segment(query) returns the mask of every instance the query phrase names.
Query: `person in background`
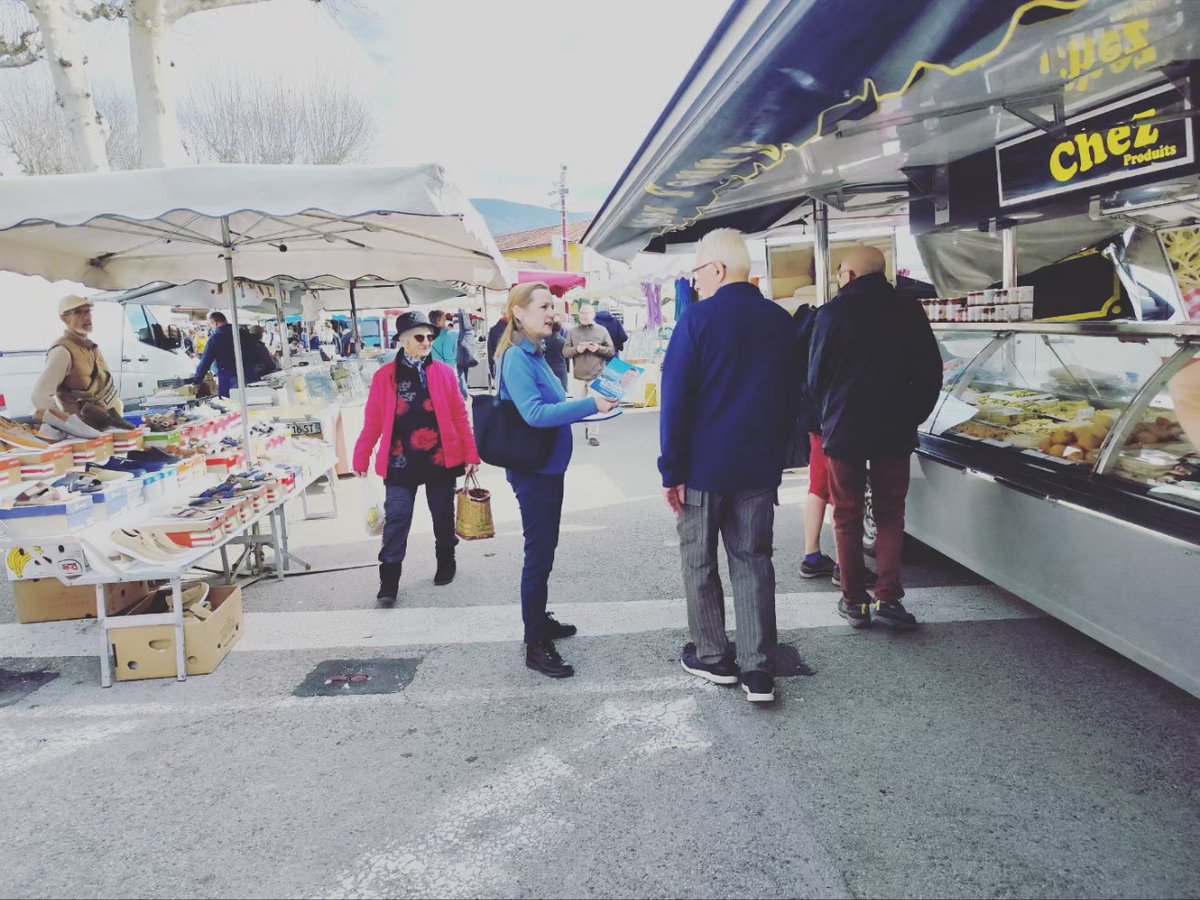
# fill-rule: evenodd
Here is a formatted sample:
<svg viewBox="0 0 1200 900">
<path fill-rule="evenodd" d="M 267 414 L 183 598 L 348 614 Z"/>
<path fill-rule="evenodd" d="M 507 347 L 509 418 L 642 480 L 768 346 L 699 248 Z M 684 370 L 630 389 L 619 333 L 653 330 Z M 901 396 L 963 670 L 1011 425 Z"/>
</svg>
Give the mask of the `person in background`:
<svg viewBox="0 0 1200 900">
<path fill-rule="evenodd" d="M 210 335 L 208 331 L 202 327 L 195 328 L 195 337 L 194 339 L 195 351 L 197 355 L 203 355 L 206 350 L 208 340 Z"/>
<path fill-rule="evenodd" d="M 461 307 L 458 312 L 458 320 L 460 324 L 459 334 L 456 346 L 456 368 L 460 383 L 460 388 L 465 400 L 469 397 L 469 370 L 478 364 L 475 354 L 475 347 L 476 341 L 470 315 Z"/>
<path fill-rule="evenodd" d="M 932 411 L 942 388 L 942 358 L 928 320 L 917 300 L 900 298 L 885 276 L 886 261 L 879 249 L 865 246 L 850 249 L 843 257 L 837 272 L 840 293 L 817 312 L 810 353 L 809 386 L 821 422 L 823 447 L 827 460 L 842 591 L 837 612 L 855 628 L 867 627 L 874 620 L 898 628 L 914 628 L 918 620 L 901 603 L 904 593 L 901 583 L 905 504 L 909 484 L 910 456 L 917 444 L 917 427 Z M 874 599 L 867 592 L 863 548 L 865 492 L 869 467 L 873 512 L 877 528 L 876 548 L 877 588 Z"/>
<path fill-rule="evenodd" d="M 356 354 L 356 345 L 354 339 L 354 331 L 352 326 L 343 328 L 339 344 L 339 354 L 346 359 Z"/>
<path fill-rule="evenodd" d="M 740 684 L 750 702 L 774 701 L 773 657 L 777 644 L 773 555 L 774 513 L 788 443 L 795 421 L 800 368 L 795 330 L 785 309 L 765 298 L 749 280 L 751 261 L 743 236 L 730 228 L 706 233 L 697 246 L 695 275 L 702 302 L 688 309 L 674 331 L 663 363 L 660 470 L 666 503 L 676 515 L 689 626 L 694 643 L 684 647 L 680 662 L 686 671 L 715 684 Z M 726 547 L 737 622 L 736 662 L 725 629 L 725 600 L 717 560 L 718 535 Z"/>
<path fill-rule="evenodd" d="M 255 325 L 248 328 L 243 343 L 244 356 L 243 363 L 248 383 L 252 384 L 261 380 L 269 374 L 278 370 L 279 366 L 263 340 L 265 332 L 261 325 Z"/>
<path fill-rule="evenodd" d="M 457 371 L 457 354 L 458 334 L 453 315 L 434 310 L 430 317 L 430 322 L 441 330 L 435 340 L 433 350 L 433 358 Z"/>
<path fill-rule="evenodd" d="M 65 327 L 63 334 L 47 351 L 44 372 L 34 386 L 31 397 L 36 418 L 43 422 L 42 436 L 55 441 L 70 437 L 97 437 L 99 432 L 111 427 L 133 428 L 123 417 L 123 404 L 118 386 L 98 345 L 89 339 L 93 326 L 91 300 L 75 295 L 67 295 L 60 300 L 58 306 L 59 316 Z"/>
<path fill-rule="evenodd" d="M 606 299 L 599 302 L 599 310 L 595 317 L 595 322 L 609 332 L 617 356 L 622 352 L 629 338 L 621 321 L 615 317 L 612 311 L 612 302 Z"/>
<path fill-rule="evenodd" d="M 500 340 L 507 326 L 508 320 L 508 316 L 501 316 L 495 324 L 489 329 L 487 343 L 489 371 L 493 379 L 495 378 L 495 354 Z"/>
<path fill-rule="evenodd" d="M 572 361 L 572 371 L 578 396 L 588 397 L 590 383 L 600 375 L 608 361 L 617 354 L 608 330 L 595 323 L 595 311 L 591 305 L 584 303 L 579 308 L 579 325 L 569 330 L 563 352 L 564 357 Z M 599 446 L 599 422 L 588 422 L 585 426 L 585 436 L 590 446 Z"/>
<path fill-rule="evenodd" d="M 564 390 L 569 390 L 568 383 L 568 366 L 564 353 L 566 342 L 562 320 L 564 316 L 556 315 L 551 333 L 543 342 L 545 358 L 551 369 L 563 384 Z"/>
<path fill-rule="evenodd" d="M 589 415 L 614 410 L 616 402 L 603 397 L 588 397 L 568 402 L 565 389 L 544 358 L 541 343 L 551 334 L 554 321 L 554 298 L 545 283 L 525 283 L 511 289 L 507 309 L 508 323 L 497 348 L 497 362 L 500 372 L 500 398 L 511 400 L 529 426 L 556 430 L 555 445 L 546 463 L 534 471 L 508 469 L 506 473 L 519 505 L 524 533 L 524 561 L 521 579 L 521 602 L 527 667 L 555 679 L 573 676 L 574 670 L 558 653 L 553 641 L 575 635 L 577 627 L 556 621 L 547 609 L 549 581 L 559 537 L 564 490 L 564 476 L 572 455 L 571 424 Z"/>
<path fill-rule="evenodd" d="M 182 341 L 183 350 L 189 358 L 193 358 L 197 355 L 196 350 L 196 329 L 189 327 L 184 331 Z"/>
<path fill-rule="evenodd" d="M 193 381 L 199 385 L 211 367 L 216 366 L 219 397 L 228 397 L 232 388 L 238 387 L 235 357 L 233 329 L 223 312 L 213 310 L 208 317 L 214 329 L 208 340 Z M 252 373 L 247 371 L 247 378 Z"/>
<path fill-rule="evenodd" d="M 372 452 L 378 444 L 374 471 L 385 479 L 385 523 L 380 554 L 378 602 L 386 607 L 396 603 L 418 488 L 423 486 L 433 523 L 437 564 L 434 585 L 448 585 L 456 576 L 455 481 L 459 476 L 475 474 L 480 462 L 464 402 L 457 389 L 455 371 L 430 358 L 436 330 L 422 312 L 410 310 L 396 320 L 401 348 L 393 362 L 381 367 L 373 377 L 365 409 L 364 427 L 354 447 L 353 468 L 358 477 L 366 477 Z"/>
</svg>

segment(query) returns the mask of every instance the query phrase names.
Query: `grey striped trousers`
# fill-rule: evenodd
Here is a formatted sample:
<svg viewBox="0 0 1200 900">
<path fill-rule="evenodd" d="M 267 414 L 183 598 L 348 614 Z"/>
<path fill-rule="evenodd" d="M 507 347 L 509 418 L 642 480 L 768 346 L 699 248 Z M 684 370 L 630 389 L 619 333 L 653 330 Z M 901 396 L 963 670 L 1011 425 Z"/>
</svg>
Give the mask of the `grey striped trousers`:
<svg viewBox="0 0 1200 900">
<path fill-rule="evenodd" d="M 727 493 L 704 492 L 687 488 L 683 514 L 677 520 L 682 569 L 690 631 L 701 662 L 714 663 L 728 655 L 730 648 L 726 633 L 724 595 L 718 569 L 718 534 L 725 546 L 732 585 L 737 626 L 737 657 L 743 671 L 759 670 L 771 672 L 771 661 L 777 642 L 775 599 L 776 576 L 772 560 L 774 513 L 777 496 L 776 489 Z"/>
</svg>

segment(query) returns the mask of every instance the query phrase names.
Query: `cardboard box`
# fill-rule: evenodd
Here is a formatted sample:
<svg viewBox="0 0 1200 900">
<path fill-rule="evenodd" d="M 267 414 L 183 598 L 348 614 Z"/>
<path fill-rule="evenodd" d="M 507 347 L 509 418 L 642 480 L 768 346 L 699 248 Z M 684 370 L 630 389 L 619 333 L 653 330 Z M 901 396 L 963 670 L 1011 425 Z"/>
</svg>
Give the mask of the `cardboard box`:
<svg viewBox="0 0 1200 900">
<path fill-rule="evenodd" d="M 22 481 L 21 472 L 21 460 L 13 455 L 6 455 L 0 456 L 0 487 L 18 484 Z"/>
<path fill-rule="evenodd" d="M 148 430 L 142 426 L 129 431 L 117 431 L 112 433 L 115 453 L 126 453 L 133 449 L 144 450 L 144 440 Z"/>
<path fill-rule="evenodd" d="M 21 461 L 21 471 L 23 480 L 51 480 L 67 474 L 72 471 L 74 464 L 74 457 L 70 446 L 59 444 L 43 450 L 21 451 L 14 454 Z"/>
<path fill-rule="evenodd" d="M 11 547 L 5 558 L 7 577 L 11 581 L 52 578 L 75 578 L 90 570 L 90 565 L 82 544 L 76 539 L 57 537 Z"/>
<path fill-rule="evenodd" d="M 114 440 L 112 434 L 104 434 L 97 438 L 88 440 L 83 439 L 63 442 L 72 449 L 74 467 L 78 469 L 84 469 L 89 462 L 101 465 L 111 459 L 114 454 Z"/>
<path fill-rule="evenodd" d="M 242 596 L 239 586 L 211 587 L 208 599 L 214 611 L 206 620 L 185 617 L 184 631 L 187 676 L 212 673 L 240 638 L 244 627 Z M 171 678 L 176 676 L 175 630 L 171 625 L 123 628 L 110 632 L 115 660 L 114 673 L 117 681 L 127 681 L 157 678 Z M 139 605 L 125 614 L 167 612 L 165 601 L 160 600 L 154 604 Z"/>
<path fill-rule="evenodd" d="M 60 535 L 70 535 L 91 524 L 95 519 L 94 504 L 89 496 L 71 495 L 69 499 L 57 503 L 0 509 L 0 523 L 9 537 L 19 541 L 39 539 Z"/>
<path fill-rule="evenodd" d="M 18 581 L 13 586 L 18 622 L 25 624 L 96 617 L 96 588 L 91 585 L 67 585 L 55 578 L 43 578 Z M 105 585 L 106 615 L 117 615 L 123 613 L 154 590 L 156 586 L 152 582 L 139 581 Z"/>
</svg>

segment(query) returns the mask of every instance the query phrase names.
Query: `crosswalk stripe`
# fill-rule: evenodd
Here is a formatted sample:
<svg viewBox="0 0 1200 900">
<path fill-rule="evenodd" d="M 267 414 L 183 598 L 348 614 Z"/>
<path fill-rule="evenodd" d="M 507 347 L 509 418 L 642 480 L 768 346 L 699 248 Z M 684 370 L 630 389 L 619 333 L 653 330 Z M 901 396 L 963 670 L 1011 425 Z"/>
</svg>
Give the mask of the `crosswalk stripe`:
<svg viewBox="0 0 1200 900">
<path fill-rule="evenodd" d="M 306 650 L 329 648 L 367 648 L 521 641 L 522 631 L 518 606 L 514 604 L 490 605 L 325 611 L 245 613 L 245 633 L 233 652 Z M 581 636 L 608 636 L 687 628 L 685 605 L 682 599 L 554 604 L 556 618 L 578 625 Z M 1041 612 L 992 585 L 965 586 L 909 589 L 905 601 L 924 623 L 937 623 L 1041 617 Z M 94 620 L 0 626 L 0 657 L 14 658 L 97 655 L 99 636 Z M 780 630 L 809 629 L 845 625 L 835 612 L 836 593 L 827 591 L 778 594 L 777 619 Z M 727 601 L 731 631 L 736 623 L 731 601 Z"/>
</svg>

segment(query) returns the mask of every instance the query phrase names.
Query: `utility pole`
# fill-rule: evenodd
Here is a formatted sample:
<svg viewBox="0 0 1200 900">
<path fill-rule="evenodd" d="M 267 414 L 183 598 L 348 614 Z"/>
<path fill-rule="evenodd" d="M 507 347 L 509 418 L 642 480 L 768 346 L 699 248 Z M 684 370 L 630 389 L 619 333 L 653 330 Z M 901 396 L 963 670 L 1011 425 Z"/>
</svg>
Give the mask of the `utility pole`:
<svg viewBox="0 0 1200 900">
<path fill-rule="evenodd" d="M 566 182 L 567 165 L 561 165 L 560 178 L 550 193 L 553 198 L 557 195 L 560 212 L 562 268 L 564 272 L 569 271 L 568 238 L 566 197 L 569 192 Z"/>
</svg>

